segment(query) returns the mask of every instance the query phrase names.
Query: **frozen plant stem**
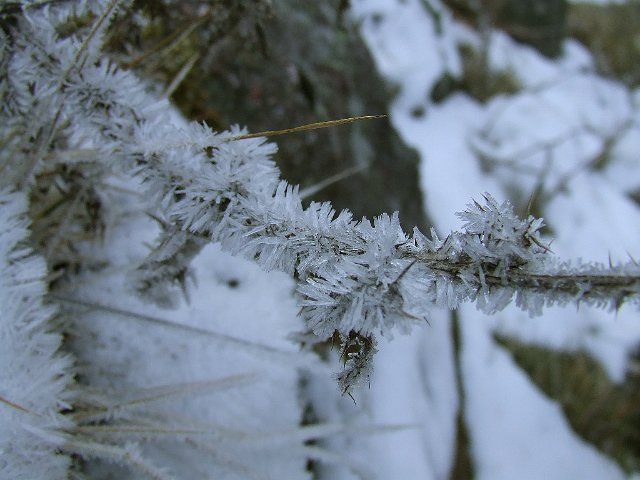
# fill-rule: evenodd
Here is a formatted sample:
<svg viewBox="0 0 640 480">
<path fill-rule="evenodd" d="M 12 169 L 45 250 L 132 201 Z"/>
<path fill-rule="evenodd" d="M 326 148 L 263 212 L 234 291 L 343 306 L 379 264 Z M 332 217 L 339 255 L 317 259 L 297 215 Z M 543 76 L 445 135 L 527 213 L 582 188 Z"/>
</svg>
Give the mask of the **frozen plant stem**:
<svg viewBox="0 0 640 480">
<path fill-rule="evenodd" d="M 610 301 L 614 307 L 620 307 L 626 298 L 637 298 L 640 281 L 640 275 L 636 273 L 624 273 L 628 268 L 607 269 L 591 266 L 568 273 L 567 269 L 560 269 L 543 273 L 535 271 L 529 271 L 523 266 L 498 275 L 485 272 L 477 278 L 478 289 L 484 283 L 487 290 L 509 287 L 522 294 L 528 292 L 546 295 L 550 297 L 565 296 L 579 302 L 583 300 L 587 302 L 602 302 L 603 306 Z M 416 259 L 432 271 L 453 281 L 459 280 L 472 264 L 468 259 L 457 260 L 453 259 L 441 260 L 430 252 L 416 255 Z M 484 268 L 495 266 L 495 264 L 487 263 Z"/>
<path fill-rule="evenodd" d="M 608 268 L 600 265 L 557 262 L 538 234 L 543 222 L 536 218 L 518 219 L 507 202 L 500 204 L 487 194 L 483 204 L 475 202 L 459 215 L 464 227 L 441 240 L 433 231 L 429 239 L 416 229 L 409 236 L 401 228 L 397 214 L 355 221 L 349 211 L 336 212 L 330 204 L 313 202 L 305 209 L 299 189 L 279 179 L 280 173 L 272 158 L 277 148 L 264 137 L 335 126 L 381 116 L 356 117 L 252 134 L 238 128 L 216 133 L 204 124 L 188 124 L 172 115 L 166 102 L 160 102 L 132 72 L 119 69 L 100 54 L 102 35 L 122 2 L 118 0 L 105 0 L 93 28 L 83 37 L 60 38 L 45 14 L 17 18 L 21 26 L 13 32 L 15 49 L 0 52 L 7 58 L 0 66 L 12 80 L 7 85 L 3 118 L 8 125 L 17 118 L 27 117 L 34 120 L 29 124 L 15 123 L 15 131 L 26 128 L 24 138 L 14 139 L 13 130 L 2 138 L 12 139 L 1 153 L 19 180 L 10 184 L 28 190 L 41 169 L 67 161 L 63 150 L 97 152 L 87 162 L 103 180 L 113 173 L 137 176 L 147 188 L 148 198 L 158 206 L 157 217 L 162 219 L 163 236 L 132 280 L 137 292 L 161 292 L 163 298 L 166 284 L 184 286 L 190 261 L 204 242 L 194 241 L 186 233 L 220 243 L 225 249 L 256 261 L 267 270 L 281 270 L 297 281 L 296 296 L 307 331 L 298 338 L 306 345 L 337 337 L 342 349 L 343 372 L 338 377 L 340 388 L 346 395 L 354 385 L 367 382 L 378 336 L 409 328 L 427 318 L 433 307 L 457 308 L 461 302 L 474 302 L 484 312 L 495 313 L 512 302 L 533 315 L 539 315 L 545 305 L 584 303 L 613 308 L 638 299 L 640 291 L 640 268 L 635 262 Z M 48 86 L 34 90 L 23 86 L 36 83 Z M 51 114 L 39 115 L 36 106 Z M 18 145 L 30 146 L 24 153 Z"/>
<path fill-rule="evenodd" d="M 429 239 L 416 229 L 410 237 L 401 230 L 397 214 L 355 221 L 347 210 L 337 214 L 329 203 L 314 203 L 303 209 L 298 188 L 278 180 L 279 173 L 270 158 L 275 149 L 263 139 L 236 132 L 214 133 L 205 126 L 192 123 L 189 131 L 180 136 L 167 134 L 138 154 L 146 182 L 157 187 L 168 219 L 181 230 L 221 242 L 224 248 L 255 260 L 268 270 L 277 269 L 292 275 L 298 283 L 297 296 L 308 330 L 301 338 L 304 342 L 313 343 L 337 336 L 342 349 L 343 371 L 337 378 L 341 391 L 347 395 L 355 384 L 368 383 L 376 336 L 389 334 L 395 326 L 406 331 L 420 319 L 426 319 L 432 307 L 457 308 L 461 302 L 474 301 L 479 309 L 490 314 L 500 311 L 514 300 L 517 306 L 533 315 L 540 315 L 544 306 L 582 303 L 617 309 L 624 302 L 637 301 L 640 290 L 640 267 L 634 262 L 613 267 L 557 261 L 539 235 L 542 221 L 531 216 L 524 220 L 517 217 L 508 201 L 500 204 L 487 193 L 482 204 L 474 202 L 458 215 L 463 221 L 462 231 L 453 232 L 442 241 L 433 230 Z M 189 144 L 207 151 L 193 171 L 164 159 L 171 146 Z M 173 184 L 159 183 L 158 178 L 171 180 Z"/>
</svg>

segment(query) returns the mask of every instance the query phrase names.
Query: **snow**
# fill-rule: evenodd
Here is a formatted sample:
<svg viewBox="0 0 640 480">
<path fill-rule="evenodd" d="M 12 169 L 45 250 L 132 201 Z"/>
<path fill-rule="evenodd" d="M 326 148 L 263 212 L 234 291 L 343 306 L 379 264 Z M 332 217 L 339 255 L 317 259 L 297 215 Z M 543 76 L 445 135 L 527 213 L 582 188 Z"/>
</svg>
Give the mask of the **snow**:
<svg viewBox="0 0 640 480">
<path fill-rule="evenodd" d="M 630 225 L 638 225 L 640 221 L 640 212 L 635 204 L 628 197 L 621 195 L 618 188 L 605 180 L 600 175 L 589 172 L 582 172 L 574 177 L 568 182 L 565 193 L 556 197 L 547 208 L 546 219 L 553 231 L 555 239 L 553 248 L 564 255 L 607 263 L 609 259 L 614 263 L 629 261 L 630 256 L 634 258 L 640 254 L 640 247 L 630 229 Z"/>
<path fill-rule="evenodd" d="M 496 480 L 517 478 L 523 480 L 544 478 L 548 480 L 573 478 L 592 479 L 620 479 L 625 478 L 618 467 L 592 447 L 579 439 L 571 430 L 558 405 L 551 401 L 535 388 L 506 352 L 492 344 L 490 329 L 470 311 L 470 306 L 461 308 L 463 352 L 462 360 L 466 400 L 464 409 L 468 419 L 471 438 L 471 448 L 475 460 L 476 478 Z"/>
<path fill-rule="evenodd" d="M 616 187 L 618 191 L 631 194 L 640 191 L 640 172 L 637 167 L 637 153 L 640 148 L 640 137 L 637 123 L 622 134 L 612 153 L 610 162 L 604 167 L 603 176 L 610 183 Z"/>
<path fill-rule="evenodd" d="M 450 336 L 450 319 L 441 311 L 430 320 L 432 325 L 416 329 L 414 334 L 397 336 L 386 344 L 380 346 L 367 403 L 362 407 L 369 410 L 373 423 L 384 425 L 408 425 L 407 429 L 374 437 L 368 440 L 369 446 L 367 452 L 370 457 L 384 459 L 380 464 L 377 479 L 408 478 L 433 479 L 446 478 L 453 462 L 453 446 L 455 442 L 455 415 L 458 405 L 456 386 L 450 380 L 454 374 L 453 349 Z"/>
<path fill-rule="evenodd" d="M 427 213 L 441 236 L 461 225 L 453 213 L 487 190 L 499 200 L 512 197 L 522 207 L 540 183 L 551 196 L 543 215 L 552 232 L 554 253 L 563 258 L 619 262 L 640 256 L 637 238 L 640 210 L 624 193 L 638 190 L 638 144 L 636 126 L 637 112 L 633 96 L 624 86 L 593 74 L 593 62 L 586 48 L 568 39 L 562 57 L 552 62 L 500 32 L 492 32 L 488 61 L 495 69 L 513 72 L 523 89 L 514 95 L 498 95 L 484 105 L 459 92 L 439 104 L 429 103 L 430 86 L 445 72 L 460 72 L 460 63 L 453 42 L 480 45 L 480 40 L 467 26 L 459 24 L 445 13 L 442 17 L 443 32 L 438 33 L 420 1 L 369 0 L 352 3 L 355 16 L 362 19 L 362 31 L 380 72 L 401 89 L 390 107 L 393 125 L 405 141 L 419 152 L 421 158 L 420 175 Z M 464 395 L 463 407 L 471 441 L 471 450 L 477 479 L 579 478 L 618 479 L 625 476 L 616 464 L 573 433 L 559 406 L 536 388 L 506 352 L 492 341 L 492 332 L 507 333 L 526 342 L 572 351 L 585 350 L 601 362 L 614 381 L 623 381 L 629 353 L 640 341 L 636 310 L 626 307 L 615 313 L 591 309 L 551 308 L 540 318 L 531 318 L 512 307 L 490 318 L 479 313 L 470 305 L 458 310 L 463 340 L 461 359 Z M 379 478 L 445 478 L 442 457 L 452 459 L 451 427 L 458 404 L 452 359 L 448 369 L 424 370 L 436 353 L 414 339 L 439 333 L 439 341 L 451 345 L 451 336 L 440 329 L 447 313 L 437 315 L 438 328 L 414 331 L 409 338 L 393 339 L 398 348 L 384 346 L 378 355 L 371 393 L 372 416 L 394 422 L 412 422 L 424 429 L 422 445 L 410 431 L 398 433 L 372 456 L 383 474 Z M 430 401 L 425 382 L 436 382 L 451 394 L 446 412 L 417 406 L 415 399 Z M 602 170 L 588 169 L 609 141 L 614 145 Z M 486 165 L 478 161 L 478 153 L 486 154 L 494 162 Z M 432 1 L 432 7 L 442 12 L 441 2 Z M 425 115 L 415 115 L 416 107 L 423 108 Z M 437 442 L 439 432 L 447 442 Z"/>
<path fill-rule="evenodd" d="M 615 142 L 618 136 L 625 133 L 632 121 L 632 106 L 630 95 L 622 86 L 610 81 L 601 79 L 594 74 L 577 72 L 568 73 L 562 78 L 540 87 L 533 87 L 508 98 L 501 97 L 491 101 L 483 113 L 484 118 L 471 140 L 475 150 L 481 153 L 493 176 L 500 179 L 504 185 L 519 189 L 521 197 L 528 197 L 541 186 L 545 195 L 552 195 L 566 188 L 568 183 L 582 171 L 599 161 L 601 153 L 606 151 L 609 142 Z"/>
<path fill-rule="evenodd" d="M 504 32 L 493 30 L 490 41 L 491 45 L 488 54 L 488 61 L 490 66 L 497 71 L 504 70 L 512 72 L 524 86 L 532 88 L 540 88 L 558 81 L 565 80 L 573 74 L 592 71 L 594 67 L 594 63 L 587 49 L 578 42 L 570 39 L 565 42 L 563 53 L 559 59 L 553 62 L 540 55 L 535 49 L 526 45 L 519 44 Z"/>
<path fill-rule="evenodd" d="M 383 75 L 394 83 L 402 85 L 402 90 L 396 103 L 410 107 L 404 102 L 413 102 L 424 97 L 430 87 L 438 78 L 443 71 L 457 73 L 461 72 L 461 64 L 447 29 L 440 36 L 425 9 L 416 7 L 415 2 L 390 2 L 382 0 L 362 1 L 353 4 L 354 14 L 363 21 L 362 32 L 368 41 L 378 69 Z M 451 21 L 445 13 L 442 23 Z M 422 68 L 425 64 L 432 68 Z"/>
<path fill-rule="evenodd" d="M 84 255 L 97 260 L 106 255 L 113 262 L 108 270 L 84 274 L 78 283 L 65 292 L 64 298 L 82 299 L 65 303 L 75 309 L 73 350 L 78 359 L 78 371 L 100 402 L 109 405 L 116 422 L 125 420 L 123 425 L 152 422 L 169 431 L 197 431 L 193 433 L 161 434 L 145 442 L 143 454 L 148 461 L 179 474 L 181 478 L 280 478 L 308 478 L 302 443 L 287 433 L 298 431 L 302 413 L 298 393 L 299 371 L 309 371 L 329 377 L 330 373 L 313 355 L 301 352 L 287 335 L 302 328 L 292 295 L 293 281 L 283 273 L 264 273 L 256 264 L 224 254 L 216 244 L 207 245 L 193 261 L 193 284 L 189 286 L 189 303 L 184 301 L 173 311 L 152 306 L 130 291 L 127 277 L 145 257 L 147 248 L 157 233 L 157 225 L 141 213 L 127 212 L 127 198 L 111 205 L 112 213 L 120 212 L 120 221 L 109 229 L 104 244 L 87 250 Z M 119 478 L 137 478 L 135 470 L 127 472 L 99 463 L 87 467 L 98 479 L 110 471 Z M 244 461 L 245 455 L 252 455 L 252 463 Z M 152 398 L 140 403 L 136 398 Z"/>
<path fill-rule="evenodd" d="M 491 178 L 484 175 L 479 164 L 467 144 L 467 137 L 478 125 L 480 109 L 478 103 L 461 95 L 455 95 L 446 103 L 431 107 L 423 120 L 415 120 L 408 111 L 394 111 L 393 122 L 407 143 L 417 149 L 421 153 L 420 176 L 428 213 L 440 235 L 444 236 L 451 231 L 459 228 L 462 224 L 455 212 L 462 211 L 471 198 L 477 198 L 485 192 L 492 192 L 498 201 L 505 199 L 497 185 Z"/>
</svg>

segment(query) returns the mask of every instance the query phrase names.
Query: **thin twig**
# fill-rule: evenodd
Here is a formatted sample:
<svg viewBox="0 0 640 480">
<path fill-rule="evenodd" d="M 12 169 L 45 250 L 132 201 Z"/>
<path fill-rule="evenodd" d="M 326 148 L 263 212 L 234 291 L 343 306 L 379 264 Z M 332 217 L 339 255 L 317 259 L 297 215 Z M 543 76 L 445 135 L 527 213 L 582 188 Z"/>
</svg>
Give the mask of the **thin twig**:
<svg viewBox="0 0 640 480">
<path fill-rule="evenodd" d="M 590 290 L 583 292 L 584 297 L 589 297 L 590 293 L 595 293 L 599 290 L 624 289 L 627 294 L 639 296 L 640 292 L 636 292 L 630 289 L 635 285 L 640 284 L 640 275 L 633 275 L 622 273 L 605 272 L 601 273 L 538 273 L 528 271 L 524 268 L 511 268 L 507 274 L 508 279 L 505 284 L 505 278 L 485 272 L 485 280 L 489 285 L 498 286 L 510 286 L 520 289 L 544 290 L 570 293 L 579 290 L 579 285 L 588 285 Z M 452 278 L 457 278 L 459 273 L 470 266 L 469 260 L 464 258 L 456 260 L 437 258 L 423 254 L 419 254 L 414 257 L 433 271 L 442 273 Z"/>
</svg>

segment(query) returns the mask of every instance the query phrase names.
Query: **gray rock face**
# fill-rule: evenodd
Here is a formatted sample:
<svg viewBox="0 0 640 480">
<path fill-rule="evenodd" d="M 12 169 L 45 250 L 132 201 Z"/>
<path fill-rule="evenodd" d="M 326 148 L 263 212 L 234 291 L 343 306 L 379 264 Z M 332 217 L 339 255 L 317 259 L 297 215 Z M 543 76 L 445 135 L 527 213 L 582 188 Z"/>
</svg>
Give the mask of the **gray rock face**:
<svg viewBox="0 0 640 480">
<path fill-rule="evenodd" d="M 567 4 L 566 0 L 507 0 L 495 3 L 501 4 L 498 9 L 497 20 L 515 39 L 533 46 L 546 56 L 553 57 L 558 56 L 562 50 L 562 45 L 566 32 Z"/>
<path fill-rule="evenodd" d="M 247 125 L 252 132 L 280 129 L 337 118 L 385 113 L 393 93 L 393 87 L 384 83 L 379 77 L 369 54 L 357 31 L 357 26 L 346 17 L 346 2 L 335 0 L 323 2 L 299 2 L 284 0 L 272 3 L 271 11 L 253 23 L 245 25 L 215 44 L 202 61 L 211 73 L 203 86 L 207 100 L 214 109 L 218 127 L 223 128 L 232 123 Z M 355 217 L 379 215 L 384 212 L 399 210 L 404 228 L 426 225 L 417 171 L 418 159 L 417 154 L 402 143 L 386 118 L 275 138 L 280 148 L 276 158 L 286 180 L 306 188 L 346 170 L 358 170 L 353 175 L 322 190 L 310 198 L 317 200 L 331 200 L 337 209 L 350 208 Z"/>
</svg>

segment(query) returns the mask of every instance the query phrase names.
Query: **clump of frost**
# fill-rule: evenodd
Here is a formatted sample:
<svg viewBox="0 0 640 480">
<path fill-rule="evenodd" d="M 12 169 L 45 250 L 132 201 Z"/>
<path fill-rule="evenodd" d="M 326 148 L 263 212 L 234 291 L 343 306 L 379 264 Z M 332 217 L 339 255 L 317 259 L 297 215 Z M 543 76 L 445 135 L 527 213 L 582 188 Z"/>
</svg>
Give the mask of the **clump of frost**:
<svg viewBox="0 0 640 480">
<path fill-rule="evenodd" d="M 12 193 L 5 189 L 0 192 L 0 332 L 0 477 L 8 479 L 64 478 L 71 459 L 59 452 L 64 440 L 57 430 L 71 424 L 59 412 L 69 407 L 71 398 L 70 358 L 60 354 L 61 336 L 53 332 L 52 319 L 55 312 L 52 307 L 44 304 L 43 297 L 47 292 L 45 280 L 46 268 L 44 260 L 31 252 L 27 245 L 29 233 L 25 197 L 20 193 Z"/>
</svg>

